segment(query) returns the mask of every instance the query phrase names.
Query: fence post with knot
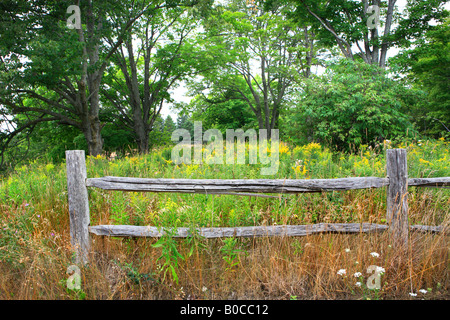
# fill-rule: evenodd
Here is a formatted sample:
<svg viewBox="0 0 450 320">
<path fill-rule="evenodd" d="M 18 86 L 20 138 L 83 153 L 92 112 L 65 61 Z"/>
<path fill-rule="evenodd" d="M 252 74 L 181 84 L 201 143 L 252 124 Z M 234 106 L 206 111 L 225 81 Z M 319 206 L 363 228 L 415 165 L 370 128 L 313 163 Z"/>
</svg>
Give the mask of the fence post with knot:
<svg viewBox="0 0 450 320">
<path fill-rule="evenodd" d="M 387 188 L 387 223 L 394 243 L 392 244 L 399 246 L 406 245 L 408 241 L 408 231 L 409 227 L 408 222 L 408 200 L 407 196 L 408 186 L 407 159 L 407 153 L 405 149 L 388 149 L 386 155 L 386 165 L 387 175 L 389 179 L 389 184 Z"/>
<path fill-rule="evenodd" d="M 69 213 L 70 217 L 70 227 L 71 243 L 75 250 L 75 264 L 87 264 L 90 245 L 90 239 L 89 230 L 90 218 L 88 197 L 88 193 L 86 183 L 87 174 L 86 169 L 85 154 L 84 150 L 71 150 L 66 152 L 67 184 Z"/>
</svg>

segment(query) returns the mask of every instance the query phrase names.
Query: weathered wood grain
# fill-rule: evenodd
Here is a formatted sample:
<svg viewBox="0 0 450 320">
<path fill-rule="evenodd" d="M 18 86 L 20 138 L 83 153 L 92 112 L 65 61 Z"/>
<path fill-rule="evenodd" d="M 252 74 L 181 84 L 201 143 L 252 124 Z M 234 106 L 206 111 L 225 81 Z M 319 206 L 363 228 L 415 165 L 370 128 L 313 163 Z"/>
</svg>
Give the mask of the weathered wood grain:
<svg viewBox="0 0 450 320">
<path fill-rule="evenodd" d="M 408 187 L 407 164 L 407 153 L 405 149 L 389 149 L 386 153 L 386 161 L 387 175 L 389 179 L 389 184 L 387 190 L 387 222 L 390 227 L 390 232 L 392 233 L 394 245 L 402 246 L 407 244 L 408 236 L 408 206 L 407 195 Z"/>
<path fill-rule="evenodd" d="M 438 178 L 412 178 L 408 179 L 408 186 L 423 187 L 427 187 L 446 188 L 450 188 L 450 177 L 440 177 Z"/>
<path fill-rule="evenodd" d="M 91 178 L 86 180 L 86 186 L 91 187 L 95 187 L 107 190 L 137 191 L 146 192 L 169 192 L 190 193 L 211 194 L 234 193 L 296 193 L 351 190 L 357 189 L 374 188 L 380 188 L 388 185 L 389 180 L 385 178 L 369 177 L 340 178 L 336 179 L 307 179 L 303 180 L 289 179 L 230 179 L 226 180 L 214 179 L 162 179 L 140 178 L 118 177 L 103 177 L 101 178 Z"/>
<path fill-rule="evenodd" d="M 75 250 L 75 263 L 80 264 L 78 263 L 86 264 L 88 261 L 88 254 L 90 246 L 90 243 L 88 227 L 90 223 L 89 205 L 87 189 L 85 185 L 86 175 L 85 153 L 84 150 L 72 150 L 66 152 L 67 185 L 69 213 L 70 217 L 70 227 L 71 243 Z"/>
<path fill-rule="evenodd" d="M 365 223 L 361 224 L 357 223 L 336 223 L 334 224 L 322 223 L 310 225 L 287 225 L 265 226 L 231 227 L 197 228 L 198 234 L 206 238 L 235 237 L 253 237 L 276 236 L 304 236 L 316 233 L 348 233 L 371 232 L 384 231 L 389 227 L 385 225 Z M 152 226 L 107 225 L 99 225 L 97 226 L 92 226 L 88 229 L 91 233 L 102 236 L 127 237 L 161 237 L 164 233 L 164 231 Z M 178 228 L 174 236 L 182 238 L 188 237 L 192 234 L 190 228 Z"/>
<path fill-rule="evenodd" d="M 380 224 L 362 223 L 321 223 L 310 225 L 288 225 L 266 226 L 230 227 L 200 228 L 195 229 L 198 234 L 206 238 L 237 237 L 292 236 L 303 236 L 321 233 L 361 233 L 380 232 L 388 230 L 389 226 Z M 90 226 L 88 232 L 101 236 L 126 237 L 143 237 L 158 238 L 164 235 L 165 231 L 153 226 L 106 225 Z M 421 232 L 439 233 L 443 231 L 443 226 L 431 226 L 413 225 L 409 229 Z M 177 238 L 185 238 L 192 235 L 191 228 L 178 228 L 173 236 Z"/>
<path fill-rule="evenodd" d="M 414 231 L 418 231 L 426 233 L 426 232 L 437 233 L 444 232 L 445 234 L 449 234 L 450 231 L 447 227 L 446 229 L 442 226 L 435 226 L 417 225 L 411 225 L 409 228 Z"/>
</svg>

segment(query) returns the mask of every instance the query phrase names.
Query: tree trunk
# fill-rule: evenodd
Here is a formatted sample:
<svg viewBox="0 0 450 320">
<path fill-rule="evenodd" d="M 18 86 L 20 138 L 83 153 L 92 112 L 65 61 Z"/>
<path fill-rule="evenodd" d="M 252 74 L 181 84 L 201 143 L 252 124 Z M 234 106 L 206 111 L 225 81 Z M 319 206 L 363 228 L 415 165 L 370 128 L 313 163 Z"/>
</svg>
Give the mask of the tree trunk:
<svg viewBox="0 0 450 320">
<path fill-rule="evenodd" d="M 82 129 L 87 142 L 89 155 L 96 156 L 102 153 L 103 149 L 103 140 L 101 134 L 102 126 L 99 119 L 99 110 L 100 100 L 99 91 L 101 82 L 102 74 L 95 66 L 99 61 L 99 45 L 100 39 L 94 38 L 96 25 L 95 27 L 93 14 L 92 1 L 88 1 L 89 5 L 87 11 L 87 31 L 88 35 L 87 40 L 82 29 L 78 29 L 79 38 L 80 42 L 84 44 L 83 53 L 83 63 L 81 79 L 78 83 L 78 101 L 80 105 L 80 111 L 83 124 Z M 101 30 L 101 23 L 96 27 Z M 94 70 L 92 72 L 90 68 Z"/>
<path fill-rule="evenodd" d="M 90 155 L 96 157 L 94 156 L 100 155 L 103 151 L 103 139 L 101 135 L 101 131 L 102 127 L 100 123 L 100 121 L 95 121 L 91 123 L 90 128 L 90 140 L 88 140 L 88 151 Z"/>
<path fill-rule="evenodd" d="M 385 37 L 381 46 L 381 50 L 380 54 L 379 65 L 380 67 L 385 68 L 386 67 L 386 63 L 387 51 L 389 47 L 389 44 L 387 39 L 386 41 L 386 37 L 390 34 L 392 22 L 393 22 L 394 9 L 396 1 L 397 0 L 389 0 L 387 13 L 386 18 L 385 28 L 383 36 Z"/>
<path fill-rule="evenodd" d="M 148 153 L 149 149 L 149 132 L 145 125 L 144 121 L 143 121 L 142 117 L 140 118 L 134 117 L 134 132 L 136 136 L 136 140 L 140 154 L 144 154 Z"/>
</svg>

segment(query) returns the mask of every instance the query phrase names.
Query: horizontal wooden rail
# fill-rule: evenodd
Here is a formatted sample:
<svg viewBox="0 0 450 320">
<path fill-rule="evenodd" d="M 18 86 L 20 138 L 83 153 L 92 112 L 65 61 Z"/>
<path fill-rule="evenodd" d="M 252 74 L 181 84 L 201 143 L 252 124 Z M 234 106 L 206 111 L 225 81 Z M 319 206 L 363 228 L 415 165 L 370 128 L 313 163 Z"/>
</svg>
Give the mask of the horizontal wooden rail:
<svg viewBox="0 0 450 320">
<path fill-rule="evenodd" d="M 328 179 L 305 179 L 301 180 L 287 179 L 231 179 L 227 180 L 211 179 L 165 179 L 121 177 L 116 177 L 108 176 L 106 177 L 86 179 L 86 187 L 95 187 L 106 190 L 114 190 L 144 192 L 171 192 L 205 194 L 223 194 L 228 195 L 233 194 L 246 193 L 250 196 L 258 196 L 250 193 L 308 193 L 330 191 L 339 191 L 372 188 L 381 188 L 389 185 L 389 178 L 367 177 L 359 177 Z M 450 177 L 443 177 L 441 178 L 412 178 L 408 179 L 408 186 L 425 187 L 450 188 Z"/>
<path fill-rule="evenodd" d="M 387 230 L 389 226 L 380 224 L 362 223 L 321 223 L 310 225 L 286 225 L 264 226 L 230 227 L 196 228 L 199 235 L 206 238 L 237 237 L 253 237 L 276 236 L 303 236 L 320 233 L 361 233 L 378 232 Z M 100 236 L 127 237 L 147 237 L 158 238 L 163 236 L 165 232 L 159 228 L 152 226 L 109 225 L 89 226 L 89 232 Z M 409 229 L 424 232 L 442 232 L 443 226 L 430 226 L 412 225 Z M 173 236 L 179 238 L 184 238 L 192 236 L 191 228 L 182 227 L 177 229 Z"/>
<path fill-rule="evenodd" d="M 423 187 L 429 187 L 446 188 L 450 188 L 450 177 L 440 177 L 438 178 L 412 178 L 408 179 L 408 186 Z"/>
<path fill-rule="evenodd" d="M 297 193 L 331 191 L 339 191 L 372 188 L 380 188 L 389 185 L 389 179 L 385 178 L 371 177 L 360 177 L 329 179 L 305 179 L 301 180 L 291 179 L 231 179 L 227 180 L 213 179 L 158 179 L 146 178 L 112 177 L 107 177 L 98 178 L 90 178 L 86 180 L 86 187 L 95 187 L 107 190 L 115 190 L 145 192 L 171 192 L 188 193 L 211 194 L 223 194 L 247 192 L 258 193 Z"/>
</svg>

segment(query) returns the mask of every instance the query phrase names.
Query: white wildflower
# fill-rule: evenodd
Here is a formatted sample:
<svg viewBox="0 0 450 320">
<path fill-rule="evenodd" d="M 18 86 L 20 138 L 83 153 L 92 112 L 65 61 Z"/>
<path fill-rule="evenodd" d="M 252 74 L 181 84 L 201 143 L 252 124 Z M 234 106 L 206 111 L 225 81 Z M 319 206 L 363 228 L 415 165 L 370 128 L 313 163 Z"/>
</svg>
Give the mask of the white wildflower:
<svg viewBox="0 0 450 320">
<path fill-rule="evenodd" d="M 409 294 L 409 295 L 414 297 L 418 295 L 417 294 L 412 292 L 410 293 Z"/>
<path fill-rule="evenodd" d="M 346 274 L 346 270 L 345 269 L 342 269 L 338 270 L 337 274 L 340 275 L 345 275 Z"/>
<path fill-rule="evenodd" d="M 377 252 L 373 252 L 369 254 L 373 257 L 379 257 L 379 254 Z"/>
<path fill-rule="evenodd" d="M 207 291 L 207 287 L 203 286 L 202 288 L 202 292 L 206 292 Z"/>
<path fill-rule="evenodd" d="M 350 252 L 350 250 L 351 249 L 347 248 L 346 247 L 345 252 L 349 253 L 347 252 Z"/>
<path fill-rule="evenodd" d="M 420 289 L 419 292 L 423 293 L 421 294 L 426 294 L 427 292 L 428 291 L 424 289 Z"/>
<path fill-rule="evenodd" d="M 354 284 L 358 287 L 361 287 L 361 282 L 357 282 Z"/>
<path fill-rule="evenodd" d="M 356 272 L 356 274 L 355 272 L 353 276 L 357 278 L 362 276 L 362 273 L 360 272 Z"/>
</svg>

